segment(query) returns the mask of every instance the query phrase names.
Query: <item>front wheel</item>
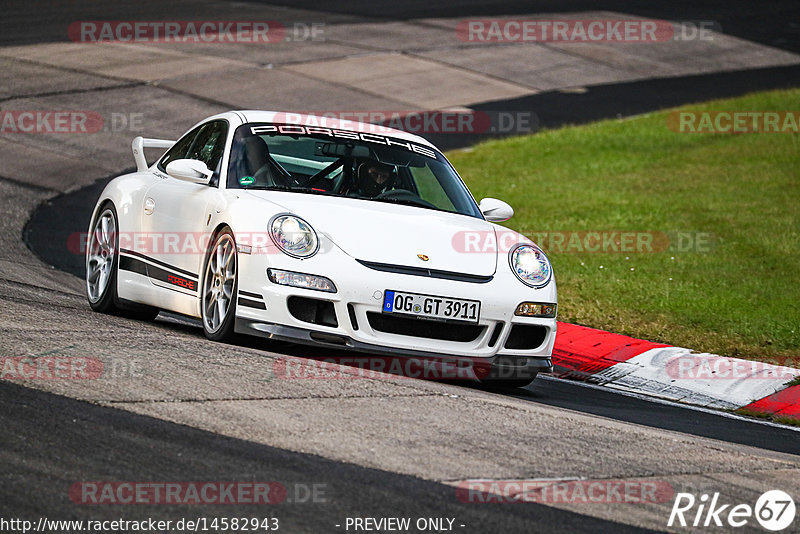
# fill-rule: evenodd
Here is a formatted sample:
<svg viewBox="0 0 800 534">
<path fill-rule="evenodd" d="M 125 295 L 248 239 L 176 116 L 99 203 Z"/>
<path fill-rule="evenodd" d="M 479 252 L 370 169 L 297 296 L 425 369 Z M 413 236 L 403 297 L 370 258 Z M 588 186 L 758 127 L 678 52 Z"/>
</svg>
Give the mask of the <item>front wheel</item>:
<svg viewBox="0 0 800 534">
<path fill-rule="evenodd" d="M 207 257 L 204 272 L 201 289 L 201 308 L 203 326 L 206 337 L 214 341 L 227 341 L 233 336 L 235 319 L 236 297 L 238 285 L 237 258 L 235 242 L 231 230 L 227 228 L 217 235 Z"/>
</svg>

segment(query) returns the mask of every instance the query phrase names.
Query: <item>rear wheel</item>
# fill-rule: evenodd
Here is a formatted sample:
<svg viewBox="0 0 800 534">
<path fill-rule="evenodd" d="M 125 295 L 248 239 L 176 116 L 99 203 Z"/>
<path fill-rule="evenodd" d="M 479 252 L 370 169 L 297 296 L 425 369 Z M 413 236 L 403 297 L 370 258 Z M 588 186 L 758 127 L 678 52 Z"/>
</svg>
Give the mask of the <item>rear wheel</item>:
<svg viewBox="0 0 800 534">
<path fill-rule="evenodd" d="M 202 282 L 201 299 L 201 312 L 204 331 L 207 338 L 216 341 L 226 341 L 231 339 L 234 333 L 235 313 L 236 304 L 235 299 L 238 286 L 238 268 L 235 242 L 231 230 L 226 228 L 217 235 L 207 257 Z"/>
<path fill-rule="evenodd" d="M 87 298 L 92 309 L 97 312 L 120 315 L 130 318 L 145 320 L 154 320 L 159 310 L 149 306 L 132 303 L 121 303 L 117 290 L 117 281 L 119 258 L 119 242 L 117 213 L 113 205 L 109 202 L 104 204 L 88 238 L 86 253 L 86 282 Z"/>
<path fill-rule="evenodd" d="M 95 311 L 105 313 L 112 313 L 116 311 L 115 301 L 116 293 L 116 271 L 118 264 L 118 251 L 117 218 L 115 208 L 110 204 L 106 204 L 101 210 L 88 238 L 86 254 L 86 283 L 87 295 L 91 308 Z"/>
</svg>

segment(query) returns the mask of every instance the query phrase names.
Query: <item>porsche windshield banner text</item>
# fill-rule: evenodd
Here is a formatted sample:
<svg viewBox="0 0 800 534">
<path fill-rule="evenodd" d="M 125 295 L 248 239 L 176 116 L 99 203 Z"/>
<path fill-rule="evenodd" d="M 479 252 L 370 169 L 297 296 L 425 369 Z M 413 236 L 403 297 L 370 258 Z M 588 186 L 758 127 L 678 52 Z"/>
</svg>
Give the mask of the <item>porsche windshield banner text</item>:
<svg viewBox="0 0 800 534">
<path fill-rule="evenodd" d="M 393 137 L 364 132 L 359 132 L 333 128 L 316 127 L 288 124 L 272 124 L 260 126 L 254 126 L 250 129 L 253 135 L 275 134 L 294 135 L 325 136 L 346 140 L 363 141 L 393 147 L 403 148 L 409 151 L 436 159 L 436 151 L 418 144 Z"/>
</svg>

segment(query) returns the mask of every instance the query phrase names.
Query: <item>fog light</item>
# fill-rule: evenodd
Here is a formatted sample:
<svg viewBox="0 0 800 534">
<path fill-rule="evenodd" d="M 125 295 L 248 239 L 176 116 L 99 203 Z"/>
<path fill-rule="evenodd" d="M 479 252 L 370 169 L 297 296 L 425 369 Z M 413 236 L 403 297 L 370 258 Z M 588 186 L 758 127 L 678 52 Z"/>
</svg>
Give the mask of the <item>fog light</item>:
<svg viewBox="0 0 800 534">
<path fill-rule="evenodd" d="M 276 284 L 334 293 L 337 291 L 333 282 L 329 279 L 325 277 L 289 271 L 279 270 L 269 268 L 267 272 L 270 281 Z"/>
<path fill-rule="evenodd" d="M 556 315 L 557 304 L 543 303 L 523 302 L 516 307 L 515 314 L 517 316 L 523 316 L 547 318 L 554 318 Z"/>
</svg>

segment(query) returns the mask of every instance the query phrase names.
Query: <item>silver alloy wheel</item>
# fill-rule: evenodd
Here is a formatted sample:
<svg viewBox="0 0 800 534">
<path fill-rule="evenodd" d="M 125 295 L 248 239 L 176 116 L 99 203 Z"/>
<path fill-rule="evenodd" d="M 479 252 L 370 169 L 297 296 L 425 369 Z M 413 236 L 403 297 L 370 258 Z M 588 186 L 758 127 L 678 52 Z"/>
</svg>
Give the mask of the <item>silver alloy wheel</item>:
<svg viewBox="0 0 800 534">
<path fill-rule="evenodd" d="M 207 263 L 203 286 L 203 319 L 206 329 L 213 333 L 220 329 L 232 308 L 232 302 L 236 279 L 236 254 L 234 242 L 230 234 L 221 234 L 217 240 Z"/>
<path fill-rule="evenodd" d="M 105 209 L 98 218 L 89 239 L 86 262 L 86 275 L 87 292 L 90 302 L 97 303 L 104 296 L 111 278 L 116 250 L 116 220 L 112 209 Z"/>
</svg>

